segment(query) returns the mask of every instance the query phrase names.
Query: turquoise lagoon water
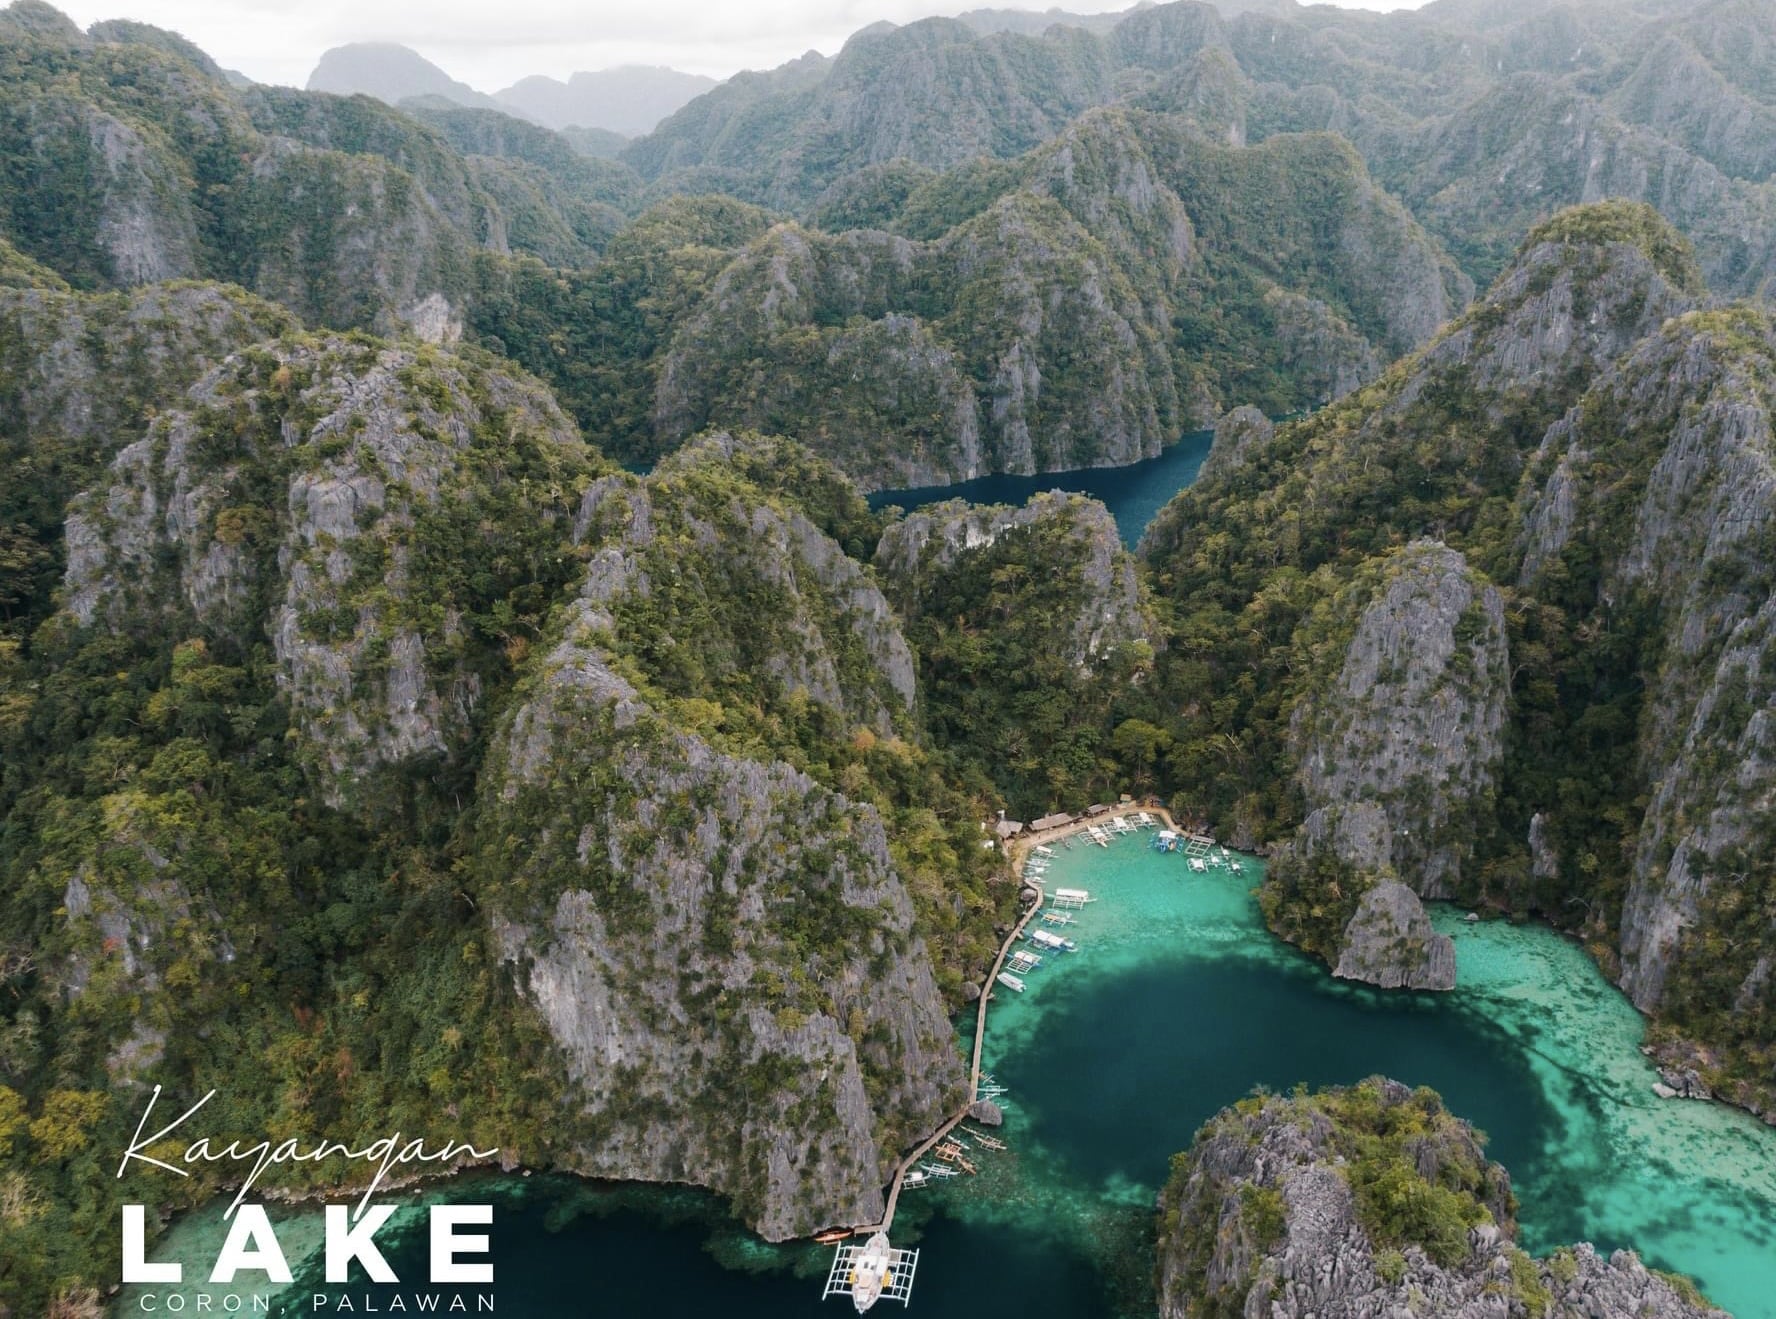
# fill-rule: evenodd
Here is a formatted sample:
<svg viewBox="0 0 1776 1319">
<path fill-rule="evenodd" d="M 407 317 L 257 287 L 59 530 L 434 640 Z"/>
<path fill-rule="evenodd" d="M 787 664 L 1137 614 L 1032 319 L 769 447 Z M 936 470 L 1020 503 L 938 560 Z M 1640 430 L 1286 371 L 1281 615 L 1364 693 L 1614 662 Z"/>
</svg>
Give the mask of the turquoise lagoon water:
<svg viewBox="0 0 1776 1319">
<path fill-rule="evenodd" d="M 1171 1158 L 1211 1114 L 1259 1086 L 1347 1083 L 1378 1073 L 1441 1090 L 1452 1109 L 1484 1130 L 1518 1186 L 1524 1244 L 1541 1253 L 1565 1241 L 1636 1247 L 1656 1266 L 1686 1272 L 1741 1319 L 1776 1319 L 1776 1132 L 1727 1107 L 1656 1099 L 1651 1066 L 1640 1056 L 1641 1020 L 1578 948 L 1544 928 L 1493 922 L 1469 927 L 1451 910 L 1434 917 L 1457 940 L 1460 987 L 1449 995 L 1387 994 L 1339 982 L 1264 931 L 1250 892 L 1262 876 L 1258 862 L 1201 876 L 1134 835 L 1105 850 L 1081 842 L 1057 855 L 1048 882 L 1091 889 L 1094 898 L 1067 932 L 1082 950 L 1045 960 L 1022 996 L 1001 991 L 990 1013 L 985 1066 L 1007 1090 L 1006 1154 L 976 1150 L 981 1175 L 904 1195 L 895 1240 L 922 1248 L 913 1304 L 932 1319 L 1151 1315 L 1153 1203 Z M 569 1178 L 485 1176 L 445 1184 L 425 1194 L 495 1204 L 496 1312 L 515 1316 L 793 1316 L 849 1313 L 818 1298 L 828 1250 L 764 1247 L 727 1221 L 713 1198 L 690 1192 L 589 1185 Z M 389 1254 L 401 1277 L 424 1276 L 424 1234 L 417 1229 Z M 196 1259 L 214 1236 L 214 1215 L 196 1214 L 174 1231 Z M 294 1288 L 284 1314 L 341 1313 L 312 1305 L 315 1288 Z M 366 1313 L 365 1288 L 349 1288 L 357 1313 Z M 389 1288 L 367 1289 L 385 1308 Z"/>
<path fill-rule="evenodd" d="M 1154 458 L 1127 466 L 1076 470 L 1035 476 L 994 475 L 954 485 L 877 492 L 868 498 L 872 509 L 894 504 L 909 511 L 932 503 L 961 498 L 975 504 L 1023 504 L 1036 493 L 1058 490 L 1088 494 L 1101 500 L 1113 515 L 1125 543 L 1133 548 L 1152 519 L 1179 491 L 1193 483 L 1212 445 L 1212 431 L 1203 431 L 1186 435 Z"/>
</svg>

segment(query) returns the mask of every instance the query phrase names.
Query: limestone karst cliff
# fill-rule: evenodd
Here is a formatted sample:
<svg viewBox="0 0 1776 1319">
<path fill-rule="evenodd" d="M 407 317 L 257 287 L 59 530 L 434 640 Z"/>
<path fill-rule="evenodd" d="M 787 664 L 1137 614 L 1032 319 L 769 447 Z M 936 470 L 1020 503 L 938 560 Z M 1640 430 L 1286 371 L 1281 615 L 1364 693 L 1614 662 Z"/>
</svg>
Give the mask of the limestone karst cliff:
<svg viewBox="0 0 1776 1319">
<path fill-rule="evenodd" d="M 1409 1309 L 1433 1315 L 1491 1315 L 1514 1319 L 1540 1314 L 1605 1319 L 1718 1319 L 1723 1313 L 1698 1301 L 1692 1288 L 1648 1269 L 1630 1250 L 1605 1256 L 1586 1244 L 1560 1248 L 1541 1259 L 1515 1245 L 1514 1203 L 1506 1170 L 1486 1158 L 1480 1135 L 1445 1110 L 1435 1093 L 1376 1077 L 1353 1087 L 1291 1097 L 1255 1097 L 1224 1110 L 1203 1127 L 1190 1151 L 1179 1156 L 1161 1200 L 1159 1312 L 1166 1319 L 1246 1314 L 1259 1305 L 1270 1315 L 1351 1319 Z"/>
<path fill-rule="evenodd" d="M 1208 740 L 1229 715 L 1243 753 L 1230 764 L 1179 762 L 1183 801 L 1208 799 L 1227 830 L 1282 847 L 1265 899 L 1275 926 L 1337 964 L 1368 873 L 1397 877 L 1420 894 L 1540 913 L 1580 934 L 1640 1007 L 1712 1048 L 1712 1083 L 1758 1112 L 1771 1112 L 1767 933 L 1759 933 L 1771 786 L 1762 671 L 1769 583 L 1771 329 L 1766 311 L 1749 305 L 1694 311 L 1703 286 L 1681 239 L 1646 209 L 1613 204 L 1564 212 L 1536 230 L 1487 296 L 1423 351 L 1334 409 L 1237 446 L 1156 522 L 1143 546 L 1159 587 L 1199 639 L 1195 654 L 1173 643 L 1161 689 L 1241 691 L 1248 664 L 1269 675 L 1233 708 L 1198 706 L 1171 728 L 1177 742 Z M 1258 764 L 1299 766 L 1297 788 L 1253 787 Z M 1427 568 L 1378 591 L 1376 577 L 1416 558 Z"/>
</svg>

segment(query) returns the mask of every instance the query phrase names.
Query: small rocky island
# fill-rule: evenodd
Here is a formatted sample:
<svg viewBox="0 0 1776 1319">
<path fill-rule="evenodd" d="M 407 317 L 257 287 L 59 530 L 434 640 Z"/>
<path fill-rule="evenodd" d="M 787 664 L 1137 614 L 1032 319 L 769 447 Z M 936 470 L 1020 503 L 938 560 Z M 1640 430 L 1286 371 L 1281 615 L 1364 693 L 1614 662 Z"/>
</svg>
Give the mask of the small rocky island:
<svg viewBox="0 0 1776 1319">
<path fill-rule="evenodd" d="M 1203 1128 L 1189 1152 L 1179 1155 L 1161 1197 L 1157 1285 L 1162 1319 L 1206 1319 L 1240 1315 L 1276 1319 L 1366 1319 L 1410 1315 L 1496 1319 L 1568 1316 L 1590 1319 L 1685 1319 L 1720 1316 L 1687 1280 L 1649 1269 L 1630 1251 L 1604 1257 L 1583 1243 L 1537 1260 L 1515 1244 L 1514 1199 L 1507 1170 L 1485 1157 L 1482 1139 L 1468 1123 L 1450 1114 L 1434 1091 L 1375 1077 L 1356 1086 L 1290 1096 L 1254 1096 L 1222 1111 Z"/>
</svg>

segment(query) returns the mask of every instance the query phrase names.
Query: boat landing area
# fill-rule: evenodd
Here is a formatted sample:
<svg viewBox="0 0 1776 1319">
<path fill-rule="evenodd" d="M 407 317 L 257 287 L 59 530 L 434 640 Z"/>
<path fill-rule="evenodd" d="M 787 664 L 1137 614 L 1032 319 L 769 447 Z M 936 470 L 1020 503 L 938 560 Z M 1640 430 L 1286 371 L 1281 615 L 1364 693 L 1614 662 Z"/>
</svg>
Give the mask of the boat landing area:
<svg viewBox="0 0 1776 1319">
<path fill-rule="evenodd" d="M 982 1057 L 989 1004 L 996 984 L 1022 993 L 1023 981 L 1006 967 L 1016 945 L 1039 915 L 1046 921 L 1070 924 L 1074 917 L 1049 907 L 1041 875 L 1023 872 L 1020 882 L 1026 905 L 981 983 L 970 1068 L 969 1101 L 899 1163 L 890 1182 L 882 1222 L 853 1229 L 853 1236 L 869 1235 L 866 1245 L 839 1244 L 822 1298 L 849 1294 L 860 1313 L 884 1297 L 908 1304 L 918 1252 L 893 1249 L 888 1240 L 901 1192 L 955 1176 L 957 1169 L 972 1174 L 977 1170 L 961 1153 L 965 1147 L 954 1135 L 978 1100 L 1003 1096 L 1004 1090 L 982 1074 Z M 1012 876 L 1031 853 L 1051 857 L 1048 845 L 1080 833 L 1107 846 L 1111 837 L 1157 827 L 1178 831 L 1170 813 L 1158 805 L 1126 802 L 1116 807 L 1093 807 L 1085 816 L 1052 815 L 1037 822 L 1041 829 L 1001 838 Z M 1066 905 L 1076 914 L 1092 899 L 1084 890 L 1056 890 L 1056 899 L 1067 893 Z M 973 1138 L 986 1150 L 1004 1150 L 1004 1142 L 974 1131 Z M 904 1259 L 907 1264 L 883 1264 L 884 1259 Z M 930 1154 L 943 1162 L 920 1163 Z M 1050 950 L 1072 941 L 1056 939 Z"/>
</svg>

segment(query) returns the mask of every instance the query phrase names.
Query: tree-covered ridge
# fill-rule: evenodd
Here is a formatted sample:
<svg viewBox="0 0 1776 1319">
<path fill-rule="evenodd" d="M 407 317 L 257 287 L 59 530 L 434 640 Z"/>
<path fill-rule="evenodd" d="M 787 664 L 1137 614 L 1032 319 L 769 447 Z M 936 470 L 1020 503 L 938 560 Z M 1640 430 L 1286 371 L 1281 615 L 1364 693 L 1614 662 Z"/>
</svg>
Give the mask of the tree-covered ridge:
<svg viewBox="0 0 1776 1319">
<path fill-rule="evenodd" d="M 1695 273 L 1681 239 L 1649 213 L 1611 206 L 1564 215 L 1531 235 L 1513 268 L 1436 342 L 1330 410 L 1251 441 L 1163 513 L 1143 546 L 1171 627 L 1158 690 L 1169 693 L 1170 783 L 1238 838 L 1292 842 L 1266 897 L 1273 921 L 1335 961 L 1357 895 L 1395 872 L 1421 894 L 1540 914 L 1581 935 L 1641 1006 L 1706 1042 L 1714 1077 L 1747 1104 L 1768 1108 L 1772 1009 L 1767 964 L 1770 830 L 1763 678 L 1772 502 L 1768 315 L 1752 307 L 1689 312 Z M 1361 584 L 1413 539 L 1435 536 L 1462 564 L 1457 575 L 1394 599 Z M 1342 695 L 1327 708 L 1314 702 L 1329 657 Z M 1353 639 L 1344 601 L 1373 600 Z M 1314 709 L 1330 708 L 1340 722 L 1329 743 Z M 1388 785 L 1373 816 L 1358 808 L 1375 785 Z"/>
<path fill-rule="evenodd" d="M 68 498 L 95 482 L 101 470 L 158 410 L 174 402 L 201 375 L 232 352 L 291 328 L 291 317 L 281 309 L 233 289 L 203 284 L 157 285 L 117 294 L 75 294 L 59 279 L 21 258 L 11 266 L 23 276 L 19 288 L 0 288 L 0 461 L 7 475 L 0 496 L 0 634 L 21 640 L 51 611 L 51 591 L 62 575 L 64 560 L 62 528 Z"/>
<path fill-rule="evenodd" d="M 160 411 L 75 508 L 62 610 L 0 651 L 0 833 L 1 1097 L 31 1119 L 0 1151 L 12 1190 L 3 1296 L 22 1313 L 41 1313 L 60 1289 L 107 1276 L 120 1198 L 188 1204 L 220 1188 L 218 1169 L 185 1182 L 117 1183 L 110 1161 L 134 1127 L 138 1078 L 150 1074 L 185 1105 L 214 1086 L 223 1092 L 206 1112 L 218 1131 L 250 1141 L 269 1131 L 421 1129 L 447 1104 L 476 1145 L 540 1149 L 561 1130 L 554 1102 L 568 1082 L 539 1025 L 520 1008 L 452 856 L 479 753 L 478 723 L 509 686 L 509 671 L 573 570 L 572 511 L 596 461 L 539 387 L 486 363 L 361 340 L 289 336 L 238 353 Z M 124 321 L 137 306 L 179 310 L 180 290 L 152 289 L 120 301 Z M 182 309 L 203 326 L 208 290 Z"/>
<path fill-rule="evenodd" d="M 187 42 L 137 25 L 97 26 L 86 35 L 38 0 L 19 0 L 0 14 L 0 166 L 6 171 L 0 225 L 12 245 L 82 288 L 116 287 L 181 277 L 227 279 L 274 298 L 314 324 L 385 329 L 426 320 L 423 307 L 436 294 L 459 316 L 470 289 L 475 252 L 529 253 L 565 267 L 588 264 L 626 217 L 636 187 L 628 170 L 578 157 L 562 140 L 514 142 L 446 120 L 443 131 L 375 102 L 266 88 L 234 89 Z"/>
<path fill-rule="evenodd" d="M 216 1190 L 215 1180 L 119 1189 L 98 1152 L 122 1147 L 143 1076 L 185 1100 L 219 1086 L 209 1119 L 224 1138 L 285 1129 L 418 1130 L 448 1106 L 464 1138 L 542 1164 L 711 1185 L 773 1235 L 878 1212 L 883 1165 L 954 1101 L 955 1063 L 945 1005 L 984 970 L 1011 895 L 978 843 L 992 793 L 927 745 L 914 653 L 866 565 L 883 525 L 838 471 L 790 441 L 720 436 L 692 445 L 647 479 L 612 474 L 541 387 L 483 354 L 290 331 L 287 316 L 236 291 L 180 284 L 109 295 L 10 291 L 8 384 L 20 402 L 15 471 L 78 443 L 79 464 L 14 487 L 34 517 L 61 501 L 66 535 L 35 527 L 60 590 L 33 587 L 0 646 L 0 1073 L 9 1245 L 0 1298 L 31 1313 L 77 1279 L 105 1280 L 119 1194 L 185 1205 Z M 587 1005 L 548 993 L 550 968 L 574 947 L 624 951 L 610 981 L 634 1045 L 677 1014 L 708 1021 L 706 1086 L 675 1044 L 654 1055 L 655 1072 L 588 1065 L 564 1024 Z M 771 1150 L 825 1133 L 848 1159 L 786 1175 Z M 656 895 L 666 866 L 688 885 L 642 926 L 621 924 Z M 139 372 L 162 392 L 99 398 L 101 375 Z M 813 1057 L 837 1069 L 826 1087 L 801 1086 Z M 654 1135 L 670 1126 L 683 1158 L 659 1162 Z"/>
<path fill-rule="evenodd" d="M 1326 7 L 1167 4 L 1142 7 L 1116 19 L 1073 19 L 1044 30 L 939 19 L 862 31 L 831 60 L 813 56 L 769 73 L 743 75 L 701 97 L 628 149 L 625 157 L 657 186 L 718 187 L 759 202 L 846 222 L 869 222 L 829 205 L 887 169 L 953 169 L 975 158 L 1007 159 L 1062 134 L 1078 114 L 1118 103 L 1180 115 L 1216 141 L 1244 144 L 1302 131 L 1334 131 L 1352 140 L 1380 182 L 1409 205 L 1477 281 L 1499 274 L 1523 230 L 1562 206 L 1617 195 L 1658 205 L 1696 241 L 1715 287 L 1744 294 L 1766 287 L 1776 262 L 1776 203 L 1767 144 L 1776 98 L 1754 55 L 1776 16 L 1767 0 L 1721 0 L 1695 7 L 1662 0 L 1630 5 L 1588 0 L 1563 6 L 1450 6 L 1381 16 Z"/>
<path fill-rule="evenodd" d="M 618 453 L 653 456 L 709 424 L 793 431 L 869 486 L 919 485 L 998 471 L 1040 471 L 1136 460 L 1242 398 L 1282 413 L 1324 401 L 1373 376 L 1380 362 L 1421 342 L 1468 297 L 1467 285 L 1408 216 L 1373 187 L 1351 150 L 1328 136 L 1280 139 L 1252 151 L 1206 144 L 1170 118 L 1130 111 L 1089 114 L 1056 141 L 1003 166 L 908 178 L 871 211 L 872 226 L 835 233 L 782 224 L 733 253 L 710 281 L 705 242 L 659 253 L 689 298 L 631 328 L 600 319 L 608 288 L 656 231 L 652 210 L 612 246 L 600 268 L 538 291 L 563 311 L 539 314 L 535 300 L 489 302 L 474 326 L 557 385 L 593 434 Z M 643 415 L 637 380 L 654 382 L 652 408 Z M 629 302 L 650 312 L 662 303 L 638 289 Z M 702 198 L 672 204 L 683 215 L 715 204 Z"/>
<path fill-rule="evenodd" d="M 764 215 L 731 196 L 677 197 L 686 189 L 754 195 L 723 165 L 700 179 L 657 180 L 646 192 L 628 166 L 584 158 L 564 138 L 489 110 L 416 104 L 404 112 L 369 99 L 229 85 L 176 38 L 102 28 L 85 35 L 36 0 L 22 0 L 7 12 L 5 157 L 36 199 L 0 224 L 19 250 L 87 289 L 197 274 L 231 280 L 284 304 L 312 326 L 413 329 L 432 341 L 466 335 L 545 377 L 597 445 L 623 459 L 654 459 L 709 424 L 796 432 L 869 485 L 1133 460 L 1241 401 L 1282 413 L 1337 396 L 1422 339 L 1467 296 L 1467 287 L 1423 232 L 1366 178 L 1360 160 L 1330 138 L 1287 138 L 1251 151 L 1204 141 L 1184 117 L 1126 111 L 1051 116 L 984 151 L 1034 150 L 1000 165 L 968 160 L 975 147 L 945 155 L 946 173 L 916 165 L 900 150 L 811 210 L 835 226 L 862 219 L 911 241 L 895 245 L 854 229 L 795 237 L 817 270 L 790 268 L 797 290 L 778 313 Z M 881 54 L 840 76 L 863 86 L 891 77 L 901 34 L 859 38 Z M 967 27 L 919 24 L 921 58 L 974 49 Z M 1055 39 L 1009 35 L 1007 70 L 1032 69 Z M 1163 26 L 1129 48 L 1151 62 L 1184 51 Z M 792 373 L 760 368 L 778 358 L 798 364 Z"/>
<path fill-rule="evenodd" d="M 1161 731 L 1137 720 L 1113 730 L 1110 715 L 1119 696 L 1151 673 L 1157 641 L 1146 590 L 1107 510 L 1093 499 L 1056 493 L 1037 496 L 1022 508 L 967 505 L 957 501 L 920 509 L 887 528 L 874 561 L 919 657 L 924 707 L 932 741 L 977 793 L 998 793 L 1021 818 L 1035 818 L 1081 800 L 1103 798 L 1132 768 L 1135 786 L 1150 787 Z"/>
<path fill-rule="evenodd" d="M 896 1152 L 956 1103 L 960 1073 L 940 992 L 980 975 L 994 952 L 990 926 L 1009 894 L 978 845 L 978 808 L 949 786 L 917 726 L 914 657 L 873 577 L 816 523 L 861 530 L 853 492 L 803 513 L 792 496 L 771 494 L 744 474 L 810 458 L 780 441 L 721 435 L 687 450 L 647 478 L 608 477 L 589 490 L 576 522 L 588 555 L 583 581 L 523 676 L 479 787 L 482 823 L 473 864 L 492 908 L 500 945 L 585 1086 L 583 1102 L 597 1140 L 576 1143 L 568 1164 L 600 1175 L 695 1181 L 721 1189 L 766 1236 L 805 1235 L 823 1225 L 879 1216 L 884 1171 Z"/>
</svg>

